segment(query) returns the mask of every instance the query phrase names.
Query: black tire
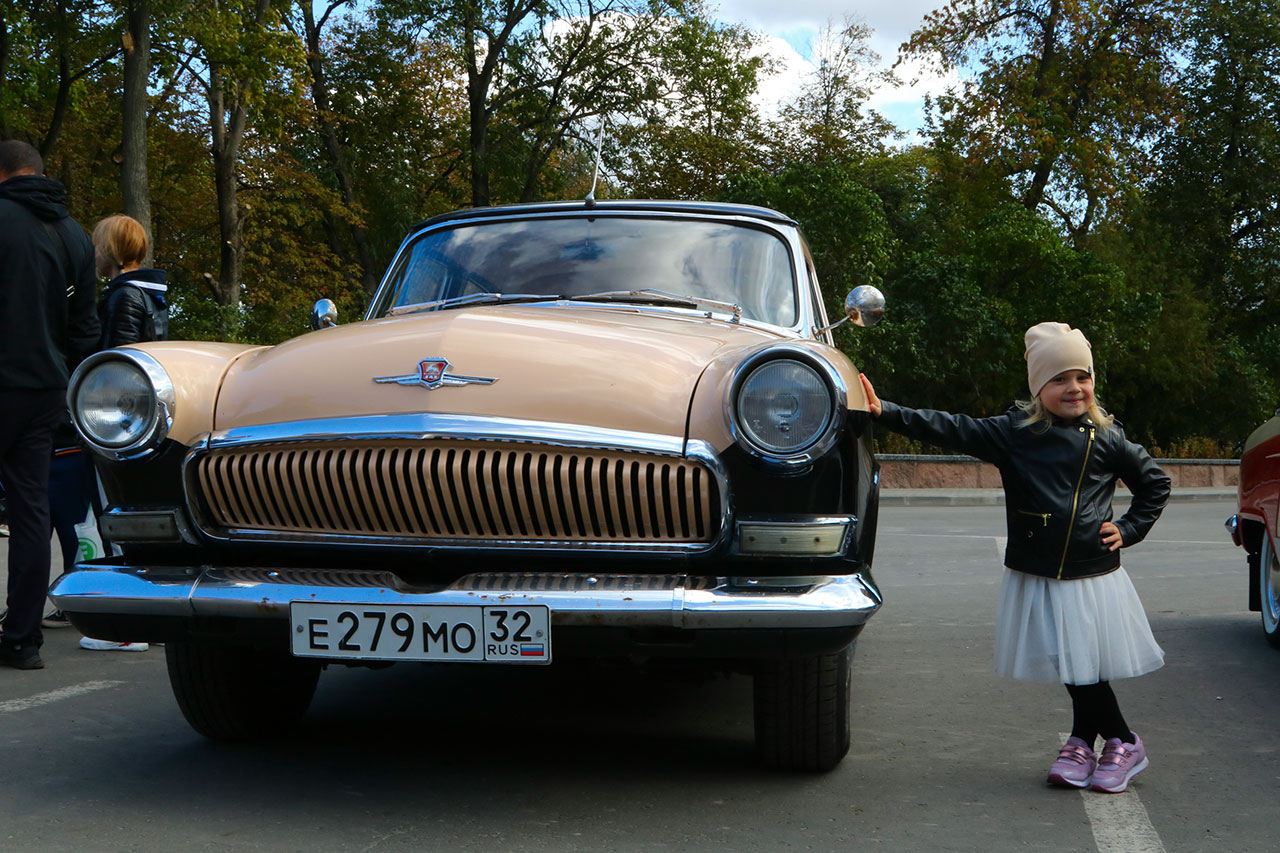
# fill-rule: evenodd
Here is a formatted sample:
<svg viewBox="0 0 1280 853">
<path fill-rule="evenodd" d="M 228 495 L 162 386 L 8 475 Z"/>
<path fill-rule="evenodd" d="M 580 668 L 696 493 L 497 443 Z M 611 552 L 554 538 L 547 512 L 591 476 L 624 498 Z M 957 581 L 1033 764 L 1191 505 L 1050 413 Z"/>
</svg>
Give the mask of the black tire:
<svg viewBox="0 0 1280 853">
<path fill-rule="evenodd" d="M 759 661 L 754 678 L 754 722 L 757 753 L 766 766 L 783 770 L 825 772 L 837 766 L 847 753 L 850 745 L 850 682 L 853 645 L 837 653 L 790 659 Z"/>
<path fill-rule="evenodd" d="M 315 692 L 320 670 L 319 663 L 297 659 L 288 655 L 247 648 L 211 646 L 185 642 L 168 642 L 165 647 L 170 684 L 182 714 L 195 731 L 213 740 L 233 742 L 253 740 L 280 733 L 304 714 Z"/>
<path fill-rule="evenodd" d="M 1267 642 L 1274 648 L 1280 649 L 1280 561 L 1270 538 L 1264 530 L 1262 537 L 1262 548 L 1258 568 L 1258 584 L 1260 595 L 1262 626 Z"/>
</svg>

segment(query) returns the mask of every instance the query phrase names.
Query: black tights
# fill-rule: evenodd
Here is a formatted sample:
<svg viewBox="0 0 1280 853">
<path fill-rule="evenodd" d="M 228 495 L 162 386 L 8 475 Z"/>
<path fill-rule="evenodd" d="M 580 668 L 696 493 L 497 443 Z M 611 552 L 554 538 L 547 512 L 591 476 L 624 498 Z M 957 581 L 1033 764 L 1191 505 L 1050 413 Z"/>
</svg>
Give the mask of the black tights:
<svg viewBox="0 0 1280 853">
<path fill-rule="evenodd" d="M 1105 740 L 1119 738 L 1122 742 L 1133 743 L 1135 738 L 1123 717 L 1114 694 L 1108 682 L 1104 681 L 1086 685 L 1066 684 L 1073 706 L 1073 725 L 1071 736 L 1083 739 L 1092 749 L 1098 734 Z"/>
</svg>

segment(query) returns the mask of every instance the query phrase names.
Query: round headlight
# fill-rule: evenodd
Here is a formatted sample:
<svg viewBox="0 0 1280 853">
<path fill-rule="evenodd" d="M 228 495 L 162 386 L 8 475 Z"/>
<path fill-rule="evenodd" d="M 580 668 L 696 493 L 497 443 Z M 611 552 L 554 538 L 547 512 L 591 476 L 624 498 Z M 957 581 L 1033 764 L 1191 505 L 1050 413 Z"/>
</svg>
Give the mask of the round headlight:
<svg viewBox="0 0 1280 853">
<path fill-rule="evenodd" d="M 778 358 L 763 363 L 750 372 L 741 383 L 735 405 L 737 423 L 746 440 L 766 453 L 784 455 L 798 454 L 806 450 L 825 434 L 834 416 L 832 396 L 825 381 L 816 369 L 804 362 L 785 358 Z"/>
<path fill-rule="evenodd" d="M 127 448 L 144 440 L 153 429 L 158 417 L 156 391 L 146 373 L 133 362 L 122 360 L 102 361 L 85 373 L 76 386 L 72 407 L 72 413 L 81 431 L 90 442 L 109 449 Z"/>
</svg>

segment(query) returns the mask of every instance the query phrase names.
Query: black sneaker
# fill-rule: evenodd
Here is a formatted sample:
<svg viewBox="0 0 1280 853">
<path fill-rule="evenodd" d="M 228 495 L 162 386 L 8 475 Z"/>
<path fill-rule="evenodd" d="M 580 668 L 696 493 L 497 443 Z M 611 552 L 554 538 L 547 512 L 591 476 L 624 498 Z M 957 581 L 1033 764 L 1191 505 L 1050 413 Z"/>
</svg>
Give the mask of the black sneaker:
<svg viewBox="0 0 1280 853">
<path fill-rule="evenodd" d="M 69 619 L 61 610 L 55 610 L 44 615 L 41 621 L 42 628 L 64 628 L 72 626 Z"/>
<path fill-rule="evenodd" d="M 0 666 L 7 666 L 21 670 L 29 670 L 42 669 L 44 665 L 39 653 L 38 647 L 29 643 L 12 645 L 7 643 L 0 643 Z"/>
</svg>

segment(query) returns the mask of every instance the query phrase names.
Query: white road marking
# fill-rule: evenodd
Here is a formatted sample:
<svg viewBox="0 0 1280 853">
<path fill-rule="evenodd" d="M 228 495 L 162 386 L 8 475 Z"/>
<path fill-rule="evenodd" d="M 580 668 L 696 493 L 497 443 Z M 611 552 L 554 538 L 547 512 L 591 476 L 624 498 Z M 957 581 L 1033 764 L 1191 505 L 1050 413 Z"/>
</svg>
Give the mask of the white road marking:
<svg viewBox="0 0 1280 853">
<path fill-rule="evenodd" d="M 1087 816 L 1089 820 L 1098 853 L 1166 853 L 1166 849 L 1151 822 L 1145 806 L 1131 783 L 1127 790 L 1120 794 L 1110 794 L 1084 789 L 1080 791 Z M 1070 734 L 1062 731 L 1060 735 L 1064 743 Z"/>
<path fill-rule="evenodd" d="M 0 702 L 0 713 L 18 712 L 103 689 L 108 689 L 122 684 L 125 682 L 110 680 L 86 682 L 82 684 L 70 686 L 25 698 Z"/>
</svg>

